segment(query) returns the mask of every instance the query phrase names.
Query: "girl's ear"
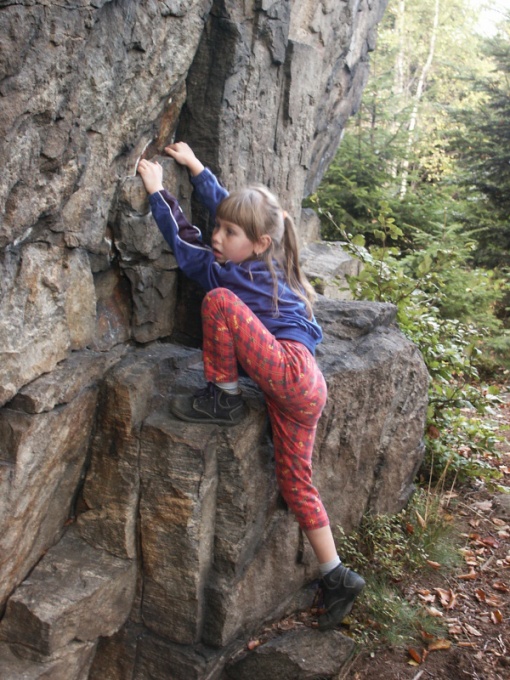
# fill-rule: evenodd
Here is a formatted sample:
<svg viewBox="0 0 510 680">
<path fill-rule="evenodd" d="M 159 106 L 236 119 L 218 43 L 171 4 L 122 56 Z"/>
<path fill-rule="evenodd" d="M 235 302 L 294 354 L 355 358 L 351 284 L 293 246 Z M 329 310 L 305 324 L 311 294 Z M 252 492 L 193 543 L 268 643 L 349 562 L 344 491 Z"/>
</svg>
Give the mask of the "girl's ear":
<svg viewBox="0 0 510 680">
<path fill-rule="evenodd" d="M 260 255 L 264 253 L 271 245 L 272 241 L 271 237 L 267 234 L 262 235 L 254 244 L 254 251 L 256 255 Z"/>
</svg>

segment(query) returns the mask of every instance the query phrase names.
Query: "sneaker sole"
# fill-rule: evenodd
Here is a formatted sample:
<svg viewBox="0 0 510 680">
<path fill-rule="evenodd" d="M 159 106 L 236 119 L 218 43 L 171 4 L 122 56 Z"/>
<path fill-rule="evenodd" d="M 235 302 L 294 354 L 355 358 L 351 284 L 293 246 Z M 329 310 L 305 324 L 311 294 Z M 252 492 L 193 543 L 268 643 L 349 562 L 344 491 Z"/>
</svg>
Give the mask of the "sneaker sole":
<svg viewBox="0 0 510 680">
<path fill-rule="evenodd" d="M 244 412 L 237 418 L 234 420 L 226 420 L 226 419 L 202 417 L 197 416 L 195 417 L 180 411 L 177 406 L 171 405 L 170 408 L 170 412 L 180 420 L 193 423 L 217 425 L 230 426 L 234 426 L 238 424 L 243 420 Z"/>
</svg>

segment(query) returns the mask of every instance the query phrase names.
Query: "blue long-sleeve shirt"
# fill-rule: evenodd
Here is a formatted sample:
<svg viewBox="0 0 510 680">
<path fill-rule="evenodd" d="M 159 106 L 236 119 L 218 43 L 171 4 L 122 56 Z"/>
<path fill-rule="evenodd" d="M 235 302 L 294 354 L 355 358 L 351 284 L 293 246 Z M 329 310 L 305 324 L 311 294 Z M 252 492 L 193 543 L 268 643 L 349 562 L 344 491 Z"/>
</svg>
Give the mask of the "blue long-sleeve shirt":
<svg viewBox="0 0 510 680">
<path fill-rule="evenodd" d="M 207 291 L 220 287 L 227 288 L 237 295 L 254 313 L 271 333 L 278 339 L 294 340 L 303 343 L 314 355 L 316 346 L 322 339 L 322 331 L 315 318 L 309 319 L 305 303 L 293 292 L 285 281 L 282 272 L 278 272 L 278 312 L 275 316 L 273 301 L 273 279 L 264 261 L 251 260 L 240 263 L 228 261 L 223 264 L 217 262 L 210 247 L 203 244 L 200 230 L 188 222 L 176 198 L 165 190 L 150 195 L 149 200 L 153 216 L 163 236 L 170 246 L 179 266 L 188 277 L 196 281 Z M 218 205 L 228 194 L 210 170 L 206 169 L 191 180 L 199 199 L 214 217 Z"/>
</svg>

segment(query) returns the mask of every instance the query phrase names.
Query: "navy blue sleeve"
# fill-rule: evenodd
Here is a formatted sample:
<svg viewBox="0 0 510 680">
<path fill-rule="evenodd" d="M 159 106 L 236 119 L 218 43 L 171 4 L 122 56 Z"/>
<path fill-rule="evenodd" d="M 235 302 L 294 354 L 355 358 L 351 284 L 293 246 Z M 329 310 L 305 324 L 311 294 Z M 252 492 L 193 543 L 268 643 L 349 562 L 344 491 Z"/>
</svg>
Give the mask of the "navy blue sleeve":
<svg viewBox="0 0 510 680">
<path fill-rule="evenodd" d="M 210 290 L 219 286 L 218 270 L 219 265 L 216 261 L 211 249 L 202 243 L 200 232 L 197 228 L 189 223 L 183 213 L 176 199 L 167 190 L 149 195 L 149 202 L 153 216 L 164 238 L 170 246 L 179 266 L 188 277 L 198 282 L 206 290 Z"/>
<path fill-rule="evenodd" d="M 191 243 L 197 245 L 203 245 L 202 240 L 202 235 L 199 229 L 191 224 L 187 219 L 183 212 L 181 207 L 176 198 L 166 190 L 164 189 L 159 193 L 169 207 L 177 225 L 178 229 L 178 234 L 180 238 L 188 243 Z"/>
<path fill-rule="evenodd" d="M 200 201 L 208 210 L 214 219 L 217 207 L 222 200 L 228 196 L 227 190 L 220 185 L 215 175 L 206 167 L 199 175 L 190 178 L 197 196 Z"/>
</svg>

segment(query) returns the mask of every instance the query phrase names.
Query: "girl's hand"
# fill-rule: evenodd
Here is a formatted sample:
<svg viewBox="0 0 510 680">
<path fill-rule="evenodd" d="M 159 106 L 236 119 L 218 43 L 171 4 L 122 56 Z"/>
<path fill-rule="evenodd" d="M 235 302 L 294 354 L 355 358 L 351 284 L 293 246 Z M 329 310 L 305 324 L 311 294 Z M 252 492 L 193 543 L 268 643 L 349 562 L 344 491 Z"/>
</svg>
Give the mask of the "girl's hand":
<svg viewBox="0 0 510 680">
<path fill-rule="evenodd" d="M 165 152 L 177 161 L 178 163 L 187 167 L 192 176 L 196 176 L 204 170 L 204 166 L 197 158 L 189 145 L 184 142 L 178 142 L 165 147 Z"/>
<path fill-rule="evenodd" d="M 163 185 L 162 181 L 163 175 L 163 167 L 157 162 L 153 162 L 143 159 L 139 161 L 137 171 L 141 177 L 146 190 L 149 195 L 157 192 L 163 190 Z"/>
</svg>

